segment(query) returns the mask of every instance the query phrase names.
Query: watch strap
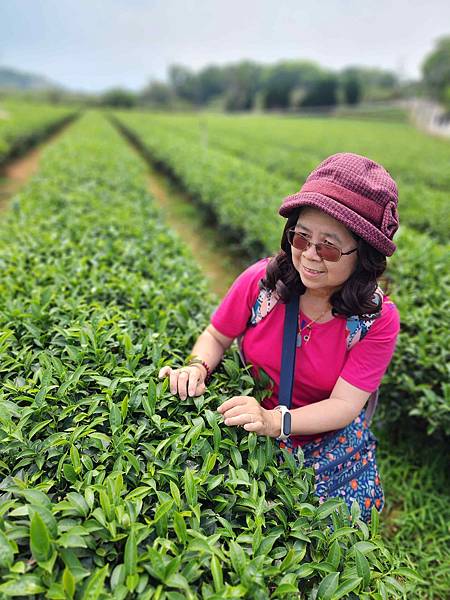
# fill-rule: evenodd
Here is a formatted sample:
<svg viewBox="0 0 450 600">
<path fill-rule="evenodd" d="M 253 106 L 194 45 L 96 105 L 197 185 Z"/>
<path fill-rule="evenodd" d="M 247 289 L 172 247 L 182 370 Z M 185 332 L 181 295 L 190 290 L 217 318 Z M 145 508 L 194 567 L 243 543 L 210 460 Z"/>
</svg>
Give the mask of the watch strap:
<svg viewBox="0 0 450 600">
<path fill-rule="evenodd" d="M 277 439 L 284 441 L 288 439 L 290 435 L 291 431 L 291 415 L 290 411 L 285 405 L 280 405 L 275 408 L 281 413 L 281 427 L 280 434 Z"/>
</svg>

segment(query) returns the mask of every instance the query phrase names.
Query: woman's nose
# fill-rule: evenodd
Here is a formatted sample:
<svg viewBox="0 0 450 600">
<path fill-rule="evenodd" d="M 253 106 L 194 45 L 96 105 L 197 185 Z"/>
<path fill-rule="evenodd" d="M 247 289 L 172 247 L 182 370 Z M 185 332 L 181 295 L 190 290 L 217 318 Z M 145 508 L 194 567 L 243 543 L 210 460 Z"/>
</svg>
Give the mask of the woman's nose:
<svg viewBox="0 0 450 600">
<path fill-rule="evenodd" d="M 317 250 L 315 244 L 311 243 L 310 243 L 308 248 L 307 249 L 303 251 L 303 253 L 308 259 L 315 260 L 322 260 L 320 256 L 318 255 Z"/>
</svg>

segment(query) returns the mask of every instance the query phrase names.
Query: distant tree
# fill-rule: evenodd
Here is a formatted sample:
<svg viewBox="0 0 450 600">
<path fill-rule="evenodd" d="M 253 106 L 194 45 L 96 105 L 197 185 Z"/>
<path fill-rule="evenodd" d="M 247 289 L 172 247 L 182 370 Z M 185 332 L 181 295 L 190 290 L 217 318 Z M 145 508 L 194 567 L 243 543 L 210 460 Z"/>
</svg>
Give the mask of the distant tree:
<svg viewBox="0 0 450 600">
<path fill-rule="evenodd" d="M 169 67 L 169 82 L 176 96 L 195 104 L 199 103 L 200 99 L 200 92 L 198 78 L 191 70 L 181 65 L 173 65 Z"/>
<path fill-rule="evenodd" d="M 201 70 L 197 75 L 198 99 L 199 103 L 204 104 L 208 103 L 211 99 L 221 95 L 226 91 L 228 83 L 228 77 L 227 68 L 224 68 L 216 66 L 208 66 Z"/>
<path fill-rule="evenodd" d="M 135 106 L 137 102 L 136 94 L 128 90 L 121 88 L 114 88 L 105 92 L 100 98 L 100 104 L 106 106 L 121 108 L 130 108 Z"/>
<path fill-rule="evenodd" d="M 322 70 L 315 64 L 308 61 L 283 61 L 269 67 L 266 67 L 264 80 L 262 86 L 265 108 L 278 108 L 285 109 L 291 106 L 291 98 L 294 91 L 303 88 L 307 89 L 317 79 L 321 76 Z"/>
<path fill-rule="evenodd" d="M 354 66 L 350 66 L 343 70 L 339 75 L 341 96 L 341 100 L 349 104 L 356 103 L 360 101 L 372 101 L 389 100 L 400 96 L 400 85 L 397 76 L 391 72 L 383 69 Z M 357 98 L 356 102 L 353 101 Z"/>
<path fill-rule="evenodd" d="M 362 95 L 362 85 L 361 81 L 360 76 L 357 69 L 351 67 L 344 70 L 341 75 L 341 81 L 344 99 L 344 103 L 351 105 L 355 105 L 359 103 L 361 99 Z"/>
<path fill-rule="evenodd" d="M 304 107 L 320 107 L 333 106 L 337 104 L 338 77 L 330 72 L 329 74 L 324 75 L 312 84 L 309 90 L 303 99 L 301 105 Z"/>
<path fill-rule="evenodd" d="M 434 98 L 444 103 L 450 108 L 450 36 L 439 38 L 435 50 L 427 56 L 423 64 L 422 69 L 425 86 Z"/>
<path fill-rule="evenodd" d="M 173 97 L 173 93 L 171 88 L 168 84 L 154 80 L 152 80 L 142 91 L 140 95 L 140 101 L 144 104 L 148 104 L 160 107 L 169 107 L 172 103 Z"/>
<path fill-rule="evenodd" d="M 256 94 L 260 88 L 263 71 L 263 67 L 260 65 L 251 61 L 243 61 L 235 65 L 231 65 L 227 70 L 227 85 L 225 97 L 225 109 L 228 111 L 240 111 L 251 110 L 255 103 Z"/>
<path fill-rule="evenodd" d="M 447 113 L 447 117 L 449 117 L 450 115 L 450 84 L 445 87 L 443 92 L 442 93 L 442 102 L 446 109 Z"/>
</svg>

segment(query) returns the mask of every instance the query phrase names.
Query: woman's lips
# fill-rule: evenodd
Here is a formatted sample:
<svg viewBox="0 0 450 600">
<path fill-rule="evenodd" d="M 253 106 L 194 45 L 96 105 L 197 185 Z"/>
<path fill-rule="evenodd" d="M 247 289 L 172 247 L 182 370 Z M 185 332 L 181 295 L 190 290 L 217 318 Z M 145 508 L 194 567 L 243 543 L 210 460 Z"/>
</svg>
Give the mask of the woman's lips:
<svg viewBox="0 0 450 600">
<path fill-rule="evenodd" d="M 318 277 L 324 273 L 324 271 L 322 271 L 314 269 L 307 268 L 306 266 L 302 265 L 301 265 L 303 272 L 309 277 L 313 278 Z"/>
</svg>

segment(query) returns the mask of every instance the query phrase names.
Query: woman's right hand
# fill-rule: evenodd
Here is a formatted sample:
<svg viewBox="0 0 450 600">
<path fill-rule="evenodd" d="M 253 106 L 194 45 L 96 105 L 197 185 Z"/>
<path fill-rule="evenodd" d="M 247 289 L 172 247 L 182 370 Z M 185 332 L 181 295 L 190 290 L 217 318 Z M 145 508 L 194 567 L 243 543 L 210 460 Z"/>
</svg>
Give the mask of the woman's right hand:
<svg viewBox="0 0 450 600">
<path fill-rule="evenodd" d="M 206 369 L 201 365 L 193 365 L 175 369 L 167 366 L 160 369 L 159 378 L 169 377 L 170 383 L 170 392 L 174 395 L 178 394 L 181 400 L 185 400 L 187 396 L 191 397 L 198 396 L 204 393 L 206 389 L 205 381 L 206 375 Z"/>
</svg>

